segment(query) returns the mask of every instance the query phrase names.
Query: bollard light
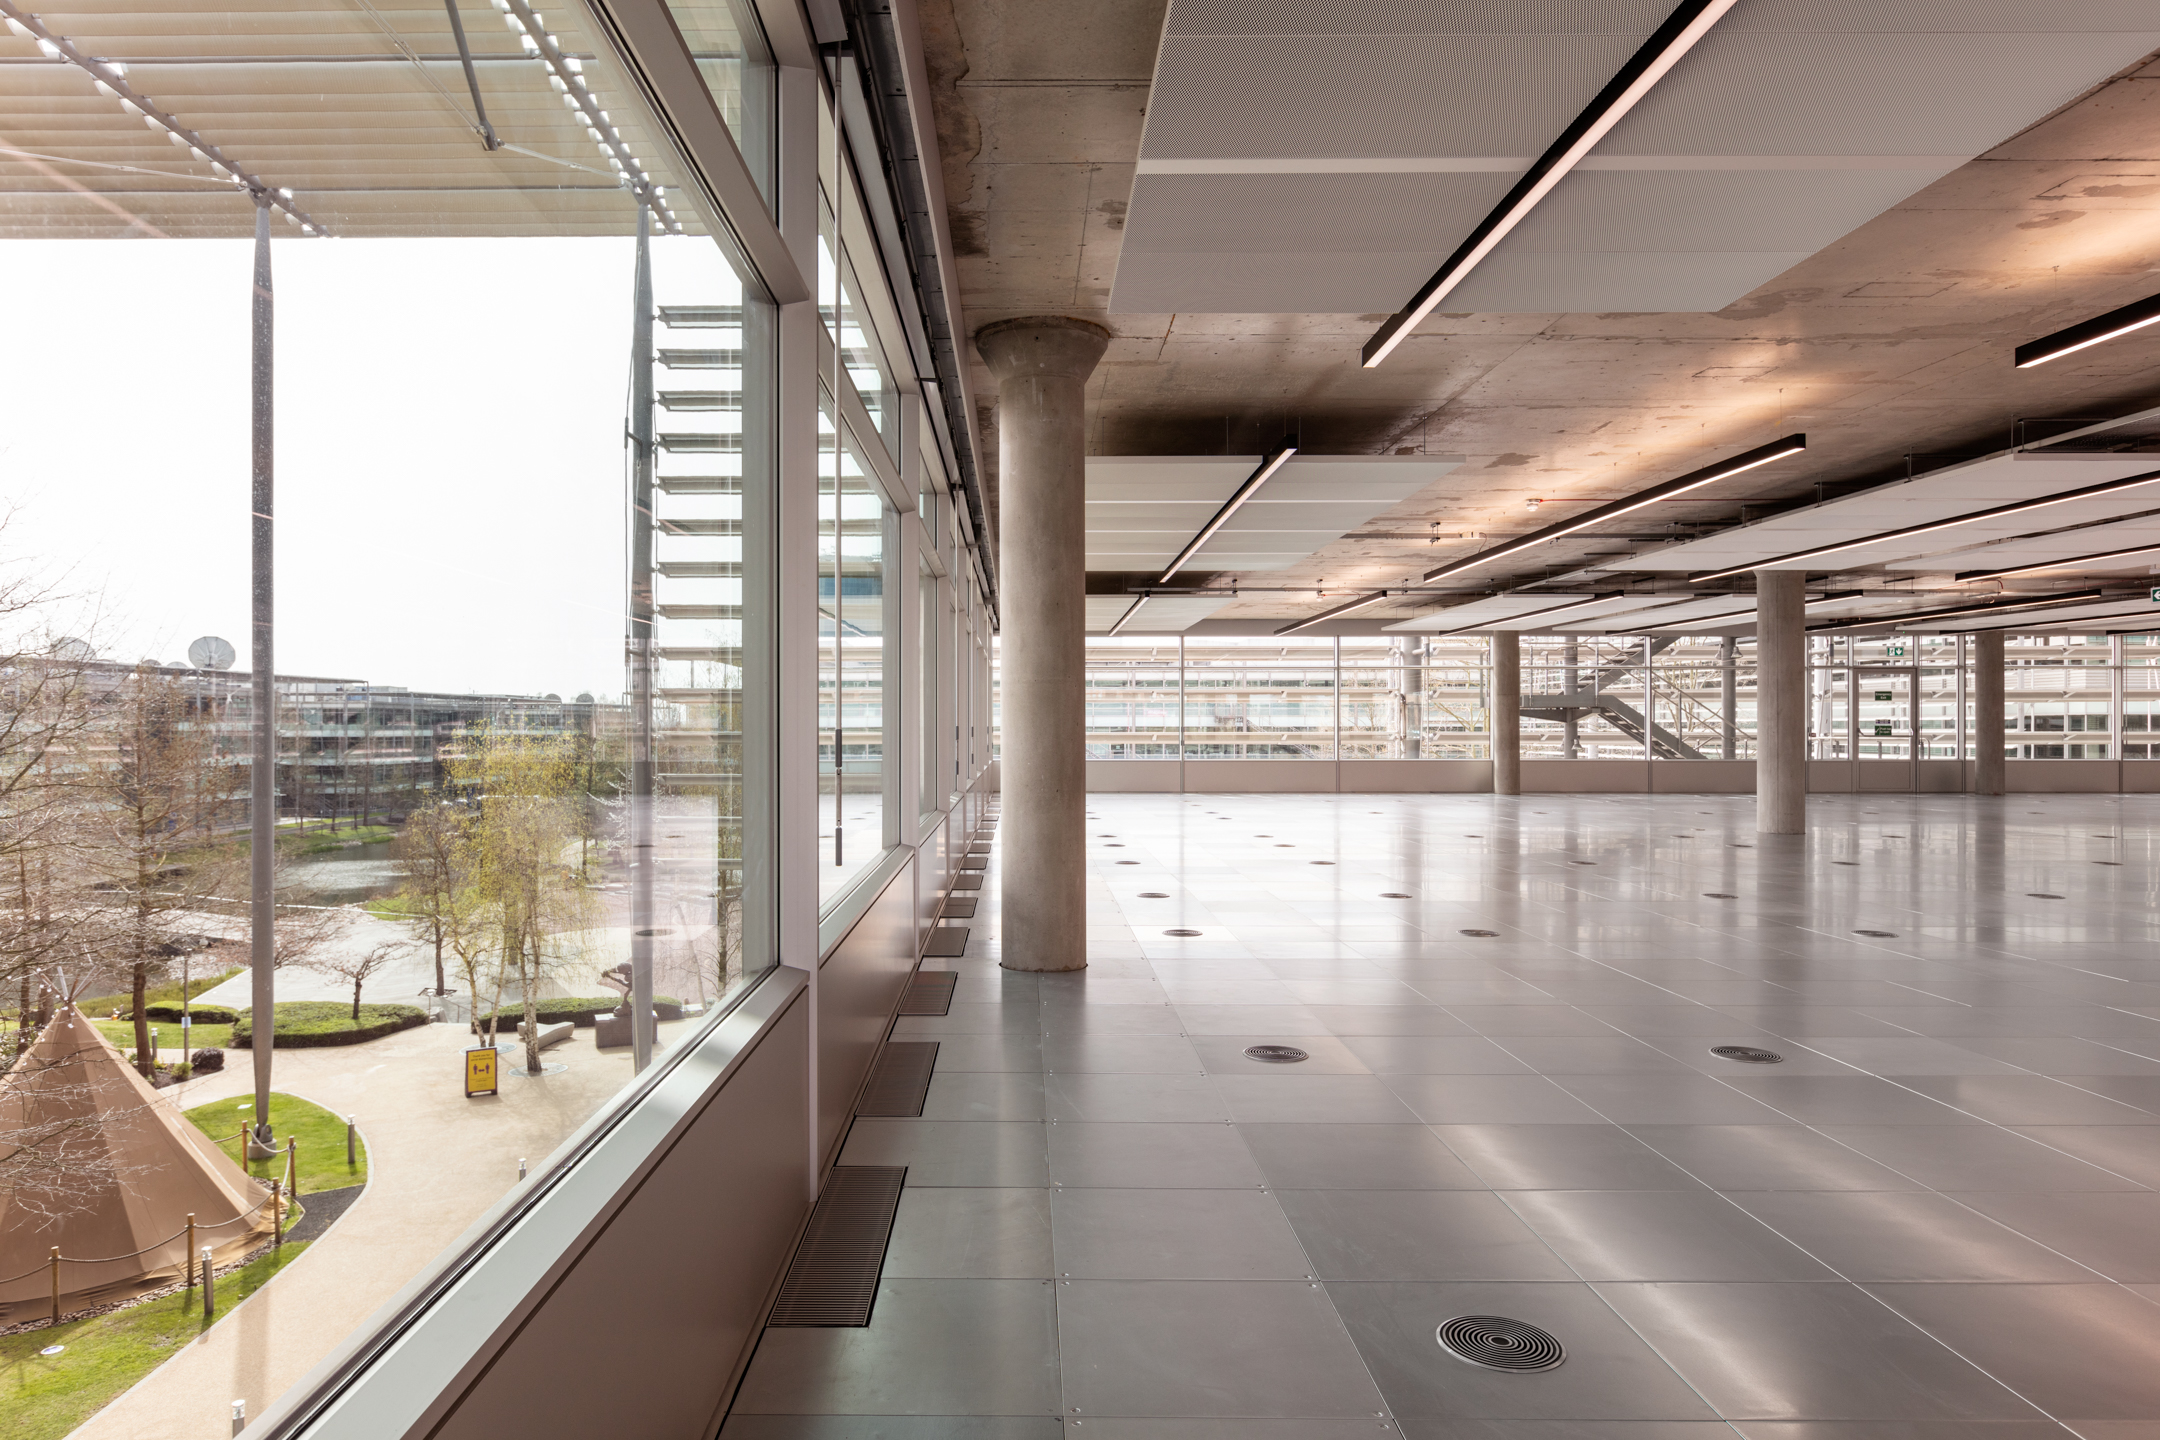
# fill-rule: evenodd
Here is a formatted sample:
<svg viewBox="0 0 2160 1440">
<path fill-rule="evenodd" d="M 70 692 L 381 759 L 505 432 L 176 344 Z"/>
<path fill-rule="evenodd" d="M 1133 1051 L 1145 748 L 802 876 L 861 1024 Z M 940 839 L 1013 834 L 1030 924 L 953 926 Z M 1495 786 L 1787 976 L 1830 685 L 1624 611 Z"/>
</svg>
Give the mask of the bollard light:
<svg viewBox="0 0 2160 1440">
<path fill-rule="evenodd" d="M 518 1178 L 521 1182 L 527 1178 L 527 1158 L 521 1157 L 518 1162 Z"/>
<path fill-rule="evenodd" d="M 236 1436 L 242 1433 L 246 1424 L 246 1405 L 244 1400 L 235 1398 L 232 1402 L 231 1427 L 231 1434 Z"/>
<path fill-rule="evenodd" d="M 204 1246 L 200 1251 L 203 1297 L 203 1311 L 205 1319 L 213 1317 L 215 1313 L 214 1271 L 212 1264 L 212 1247 Z"/>
</svg>

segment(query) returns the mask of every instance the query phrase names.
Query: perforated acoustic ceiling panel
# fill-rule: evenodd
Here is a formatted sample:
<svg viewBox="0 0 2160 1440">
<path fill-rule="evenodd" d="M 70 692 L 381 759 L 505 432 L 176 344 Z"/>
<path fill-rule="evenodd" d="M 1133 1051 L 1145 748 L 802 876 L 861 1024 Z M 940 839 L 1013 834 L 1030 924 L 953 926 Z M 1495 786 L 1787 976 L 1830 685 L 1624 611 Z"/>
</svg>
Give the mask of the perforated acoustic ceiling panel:
<svg viewBox="0 0 2160 1440">
<path fill-rule="evenodd" d="M 1462 456 L 1298 456 L 1282 467 L 1187 564 L 1193 572 L 1274 570 L 1290 566 L 1379 514 L 1392 509 L 1463 463 Z M 1096 571 L 1146 572 L 1166 567 L 1258 466 L 1261 456 L 1088 457 L 1086 475 L 1087 567 Z"/>
<path fill-rule="evenodd" d="M 1110 309 L 1116 312 L 1389 312 L 1398 309 L 1665 17 L 1662 0 L 1574 4 L 1481 0 L 1412 5 L 1393 0 L 1171 0 Z M 1724 306 L 2160 45 L 2160 9 L 2142 0 L 2072 0 L 2044 7 L 2003 0 L 1742 0 L 1445 303 L 1447 311 L 1713 310 Z"/>
</svg>

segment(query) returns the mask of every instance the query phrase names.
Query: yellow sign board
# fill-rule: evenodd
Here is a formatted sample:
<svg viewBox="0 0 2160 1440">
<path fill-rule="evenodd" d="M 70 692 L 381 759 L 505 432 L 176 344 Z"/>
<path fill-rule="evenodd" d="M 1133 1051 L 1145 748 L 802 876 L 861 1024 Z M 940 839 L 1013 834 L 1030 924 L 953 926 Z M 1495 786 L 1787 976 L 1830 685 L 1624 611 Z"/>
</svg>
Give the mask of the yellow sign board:
<svg viewBox="0 0 2160 1440">
<path fill-rule="evenodd" d="M 497 1093 L 499 1052 L 491 1047 L 466 1050 L 465 1093 L 468 1098 L 479 1095 Z"/>
</svg>

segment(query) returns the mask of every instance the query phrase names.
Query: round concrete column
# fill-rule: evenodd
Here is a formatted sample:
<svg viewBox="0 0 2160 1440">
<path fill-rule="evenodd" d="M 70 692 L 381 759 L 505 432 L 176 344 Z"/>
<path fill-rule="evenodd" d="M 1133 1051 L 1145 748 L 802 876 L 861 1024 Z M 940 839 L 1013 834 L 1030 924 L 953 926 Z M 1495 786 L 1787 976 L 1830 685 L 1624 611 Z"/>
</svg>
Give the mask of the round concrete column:
<svg viewBox="0 0 2160 1440">
<path fill-rule="evenodd" d="M 1757 803 L 1759 834 L 1805 834 L 1807 716 L 1806 705 L 1806 638 L 1804 626 L 1804 575 L 1801 571 L 1755 571 L 1757 598 Z"/>
<path fill-rule="evenodd" d="M 1085 382 L 1107 347 L 1108 331 L 1074 318 L 1047 316 L 999 321 L 976 333 L 976 346 L 999 384 L 999 555 L 1001 631 L 1001 948 L 1006 969 L 1066 972 L 1086 967 L 1085 754 Z"/>
<path fill-rule="evenodd" d="M 1521 702 L 1520 635 L 1512 631 L 1499 631 L 1491 636 L 1492 675 L 1491 742 L 1493 794 L 1521 795 L 1521 748 L 1520 725 Z"/>
<path fill-rule="evenodd" d="M 1975 634 L 1973 695 L 1974 699 L 1973 741 L 1976 750 L 1971 793 L 1996 797 L 2006 793 L 2004 670 L 2005 635 L 2003 631 L 1986 631 Z"/>
</svg>

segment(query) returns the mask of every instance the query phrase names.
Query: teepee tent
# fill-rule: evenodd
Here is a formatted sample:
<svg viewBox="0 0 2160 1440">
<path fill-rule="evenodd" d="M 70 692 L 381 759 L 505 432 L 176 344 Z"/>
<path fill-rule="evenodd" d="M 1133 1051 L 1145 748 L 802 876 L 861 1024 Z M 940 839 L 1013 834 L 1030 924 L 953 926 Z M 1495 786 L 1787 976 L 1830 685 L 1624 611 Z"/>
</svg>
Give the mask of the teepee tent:
<svg viewBox="0 0 2160 1440">
<path fill-rule="evenodd" d="M 270 1231 L 266 1191 L 148 1084 L 74 1005 L 63 1006 L 0 1083 L 0 1308 L 51 1296 L 50 1251 L 60 1248 L 62 1295 L 83 1298 L 159 1274 L 178 1274 L 186 1256 L 188 1214 L 196 1215 L 196 1245 L 227 1253 Z"/>
</svg>

